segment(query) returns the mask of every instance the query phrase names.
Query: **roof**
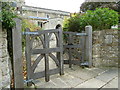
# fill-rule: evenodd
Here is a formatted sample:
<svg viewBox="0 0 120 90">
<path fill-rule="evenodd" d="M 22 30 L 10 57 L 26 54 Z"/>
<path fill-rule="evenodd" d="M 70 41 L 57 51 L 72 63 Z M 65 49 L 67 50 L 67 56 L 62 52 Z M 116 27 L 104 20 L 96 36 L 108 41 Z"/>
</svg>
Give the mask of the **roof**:
<svg viewBox="0 0 120 90">
<path fill-rule="evenodd" d="M 34 11 L 42 12 L 49 13 L 60 14 L 70 16 L 70 12 L 63 11 L 59 10 L 56 10 L 44 8 L 31 6 L 23 5 L 22 8 L 23 10 Z"/>
</svg>

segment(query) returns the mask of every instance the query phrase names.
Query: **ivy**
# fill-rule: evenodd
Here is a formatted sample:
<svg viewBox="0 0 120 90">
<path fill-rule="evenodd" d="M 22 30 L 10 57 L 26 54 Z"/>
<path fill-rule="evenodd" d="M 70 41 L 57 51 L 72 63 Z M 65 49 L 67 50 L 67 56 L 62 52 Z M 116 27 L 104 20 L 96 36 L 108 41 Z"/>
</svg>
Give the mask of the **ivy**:
<svg viewBox="0 0 120 90">
<path fill-rule="evenodd" d="M 0 16 L 0 20 L 2 23 L 2 27 L 4 31 L 4 29 L 8 30 L 14 27 L 15 25 L 15 23 L 13 19 L 14 18 L 18 17 L 17 16 L 14 12 L 15 8 L 11 7 L 11 3 L 5 2 L 1 2 L 1 10 L 0 14 L 1 18 Z"/>
</svg>

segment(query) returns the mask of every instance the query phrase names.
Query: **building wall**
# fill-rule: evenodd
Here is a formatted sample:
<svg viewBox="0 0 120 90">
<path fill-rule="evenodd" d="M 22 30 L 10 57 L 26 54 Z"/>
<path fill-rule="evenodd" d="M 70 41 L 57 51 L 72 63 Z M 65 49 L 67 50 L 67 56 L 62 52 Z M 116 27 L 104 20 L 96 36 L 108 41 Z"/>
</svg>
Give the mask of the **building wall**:
<svg viewBox="0 0 120 90">
<path fill-rule="evenodd" d="M 118 38 L 118 30 L 104 30 L 100 31 L 94 31 L 93 34 L 93 65 L 96 66 L 118 66 L 118 41 L 119 43 Z"/>
<path fill-rule="evenodd" d="M 63 22 L 65 18 L 69 18 L 70 17 L 70 13 L 68 12 L 57 10 L 48 9 L 44 8 L 35 7 L 29 6 L 24 5 L 22 8 L 23 13 L 23 17 L 27 17 L 32 16 L 37 17 L 48 18 L 48 20 L 36 19 L 31 20 L 37 25 L 38 25 L 38 22 L 42 22 L 42 27 L 43 25 L 42 29 L 55 29 L 55 28 L 59 23 L 62 27 L 63 23 Z M 47 21 L 46 22 L 46 23 L 43 22 Z"/>
</svg>

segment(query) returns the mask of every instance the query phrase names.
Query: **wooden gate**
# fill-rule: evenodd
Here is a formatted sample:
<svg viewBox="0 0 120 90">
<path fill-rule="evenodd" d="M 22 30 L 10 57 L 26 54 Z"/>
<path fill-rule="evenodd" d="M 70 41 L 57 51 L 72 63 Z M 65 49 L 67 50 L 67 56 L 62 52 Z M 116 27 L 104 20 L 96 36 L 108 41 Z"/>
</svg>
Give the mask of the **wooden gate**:
<svg viewBox="0 0 120 90">
<path fill-rule="evenodd" d="M 60 75 L 63 75 L 63 62 L 62 55 L 63 51 L 62 38 L 62 31 L 61 29 L 47 30 L 42 31 L 30 32 L 31 31 L 27 28 L 25 33 L 23 34 L 26 34 L 26 54 L 25 52 L 26 56 L 27 70 L 27 78 L 28 80 L 33 79 L 37 79 L 41 77 L 45 77 L 45 79 L 48 83 L 50 75 L 57 74 L 55 73 L 60 73 Z M 41 72 L 37 72 L 36 74 L 35 70 L 38 65 L 42 60 L 44 57 L 45 63 L 45 70 Z M 56 46 L 55 48 L 51 48 L 49 47 L 50 43 L 50 39 L 53 34 L 55 35 L 56 39 Z M 37 48 L 37 49 L 33 47 L 33 43 L 35 39 L 39 39 L 41 41 L 42 47 L 41 49 L 41 47 Z M 57 67 L 58 68 L 53 69 L 49 69 L 49 58 L 52 58 L 54 61 Z M 37 55 L 37 56 L 36 60 L 32 61 L 31 59 L 32 55 Z M 56 55 L 54 54 L 52 53 L 56 53 Z M 39 69 L 41 69 L 40 67 Z"/>
<path fill-rule="evenodd" d="M 49 81 L 49 76 L 58 73 L 60 73 L 61 76 L 64 72 L 63 71 L 63 45 L 62 34 L 63 34 L 61 29 L 48 30 L 32 32 L 31 33 L 29 29 L 26 29 L 26 32 L 23 33 L 26 35 L 26 50 L 25 55 L 26 53 L 27 69 L 27 78 L 28 82 L 32 79 L 36 79 L 41 77 L 45 77 L 45 81 Z M 76 63 L 79 64 L 82 62 L 87 61 L 90 68 L 92 65 L 92 27 L 90 26 L 86 26 L 85 31 L 85 32 L 81 34 L 81 33 L 68 32 L 64 32 L 64 34 L 67 34 L 68 38 L 67 36 L 66 42 L 64 45 L 64 52 L 66 48 L 67 50 L 69 55 L 69 59 L 68 58 L 67 62 L 69 61 L 70 68 L 71 66 L 71 65 Z M 16 25 L 13 29 L 12 31 L 13 43 L 13 54 L 14 66 L 13 64 L 14 72 L 14 76 L 15 88 L 23 88 L 24 86 L 23 75 L 23 71 L 22 54 L 22 50 L 21 29 L 21 23 L 20 19 L 14 19 L 16 23 Z M 44 58 L 45 64 L 45 70 L 41 72 L 37 72 L 36 74 L 35 70 L 38 65 L 42 60 L 42 58 Z M 53 34 L 54 34 L 56 38 L 57 43 L 55 48 L 50 48 L 49 46 L 50 42 L 50 38 L 52 35 Z M 41 48 L 33 48 L 33 43 L 35 39 L 37 39 L 41 40 L 43 47 Z M 54 61 L 57 67 L 57 68 L 50 70 L 49 67 L 49 58 L 47 57 L 51 57 Z M 76 40 L 80 40 L 80 44 L 79 41 L 75 44 L 72 38 L 77 36 L 78 37 L 80 36 L 84 38 L 79 39 L 79 38 Z M 33 62 L 31 59 L 32 55 L 38 55 L 35 61 Z M 74 53 L 78 52 L 76 53 L 78 54 L 73 54 L 72 50 L 75 48 L 78 48 Z M 82 49 L 81 53 L 81 58 L 79 52 L 79 48 L 83 48 Z M 78 60 L 76 62 L 73 58 L 73 57 Z M 56 53 L 56 56 L 52 53 Z M 40 67 L 39 69 L 41 69 Z"/>
<path fill-rule="evenodd" d="M 65 64 L 69 64 L 70 69 L 72 66 L 72 64 L 76 64 L 82 66 L 82 65 L 91 67 L 92 65 L 92 27 L 90 26 L 86 26 L 85 28 L 85 32 L 83 31 L 82 33 L 72 32 L 63 32 L 64 36 L 64 47 L 63 45 L 64 51 L 64 56 L 67 55 L 64 59 L 65 59 L 64 62 Z"/>
</svg>

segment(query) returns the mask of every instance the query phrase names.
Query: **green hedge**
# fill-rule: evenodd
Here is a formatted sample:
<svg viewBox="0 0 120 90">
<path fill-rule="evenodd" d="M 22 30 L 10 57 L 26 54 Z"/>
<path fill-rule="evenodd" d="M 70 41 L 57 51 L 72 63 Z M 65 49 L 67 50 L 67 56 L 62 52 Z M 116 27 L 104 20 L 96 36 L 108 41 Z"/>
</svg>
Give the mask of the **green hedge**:
<svg viewBox="0 0 120 90">
<path fill-rule="evenodd" d="M 91 25 L 93 28 L 93 30 L 99 30 L 106 29 L 110 29 L 112 25 L 114 25 L 118 24 L 118 22 L 119 18 L 118 20 L 119 14 L 117 12 L 108 8 L 96 8 L 96 10 L 92 11 L 93 10 L 88 10 L 86 13 L 82 14 L 77 14 L 73 17 L 70 18 L 65 22 L 63 30 L 64 29 L 66 31 L 70 31 L 77 32 L 75 31 L 79 32 L 83 31 L 86 25 Z"/>
</svg>

